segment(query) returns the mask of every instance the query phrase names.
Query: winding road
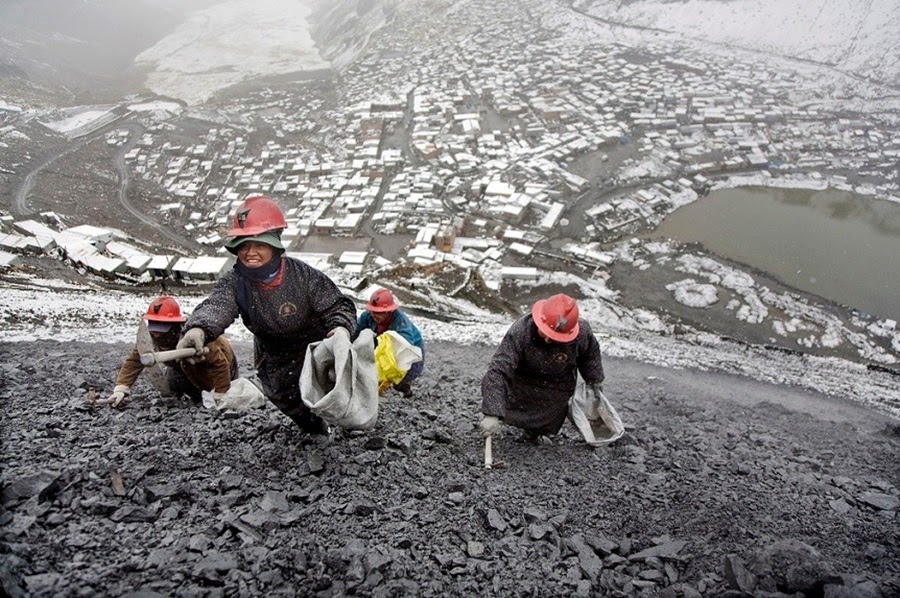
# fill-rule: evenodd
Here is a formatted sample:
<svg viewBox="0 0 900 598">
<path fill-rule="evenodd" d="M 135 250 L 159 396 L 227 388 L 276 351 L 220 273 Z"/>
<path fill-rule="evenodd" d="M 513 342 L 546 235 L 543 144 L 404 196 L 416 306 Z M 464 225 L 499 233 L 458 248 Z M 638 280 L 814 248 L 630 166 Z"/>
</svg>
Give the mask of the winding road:
<svg viewBox="0 0 900 598">
<path fill-rule="evenodd" d="M 18 216 L 26 216 L 29 212 L 27 204 L 27 198 L 33 187 L 36 176 L 56 161 L 61 158 L 85 146 L 95 139 L 100 134 L 92 134 L 62 149 L 55 151 L 45 158 L 40 164 L 27 174 L 23 183 L 14 196 L 13 213 Z"/>
<path fill-rule="evenodd" d="M 22 184 L 16 192 L 12 209 L 15 216 L 24 217 L 30 213 L 27 201 L 38 175 L 60 159 L 81 149 L 114 129 L 127 129 L 130 134 L 129 140 L 117 151 L 113 159 L 113 164 L 118 174 L 119 181 L 118 201 L 126 211 L 145 225 L 154 229 L 171 241 L 184 248 L 193 250 L 194 248 L 190 241 L 156 220 L 137 209 L 129 200 L 128 191 L 130 182 L 128 169 L 125 163 L 125 156 L 136 144 L 145 130 L 144 126 L 136 122 L 124 122 L 117 120 L 67 145 L 52 152 L 27 174 Z"/>
<path fill-rule="evenodd" d="M 125 160 L 125 156 L 137 143 L 145 129 L 141 124 L 134 122 L 124 124 L 120 128 L 128 129 L 131 134 L 128 141 L 117 151 L 113 160 L 113 164 L 119 176 L 120 185 L 118 194 L 119 202 L 126 211 L 144 224 L 156 230 L 170 240 L 187 249 L 193 249 L 190 243 L 171 229 L 145 214 L 132 205 L 128 197 L 129 173 Z"/>
</svg>

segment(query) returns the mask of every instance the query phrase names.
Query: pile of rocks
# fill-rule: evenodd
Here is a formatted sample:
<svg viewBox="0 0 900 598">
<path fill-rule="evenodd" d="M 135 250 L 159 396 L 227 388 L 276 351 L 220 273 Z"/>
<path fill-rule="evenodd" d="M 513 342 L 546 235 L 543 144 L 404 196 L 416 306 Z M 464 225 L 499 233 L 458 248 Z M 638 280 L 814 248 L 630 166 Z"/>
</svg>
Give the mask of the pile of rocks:
<svg viewBox="0 0 900 598">
<path fill-rule="evenodd" d="M 891 596 L 900 593 L 900 477 L 896 464 L 900 426 L 881 415 L 815 395 L 718 374 L 660 368 L 607 357 L 607 391 L 628 426 L 626 436 L 608 448 L 590 449 L 569 424 L 549 445 L 520 444 L 515 430 L 503 428 L 493 441 L 494 455 L 508 467 L 486 471 L 476 424 L 480 413 L 479 380 L 494 347 L 431 342 L 426 373 L 411 399 L 385 394 L 377 426 L 369 432 L 340 432 L 332 438 L 305 437 L 273 407 L 227 415 L 156 394 L 140 382 L 127 409 L 91 408 L 84 403 L 88 386 L 108 390 L 127 346 L 39 342 L 0 344 L 0 392 L 2 509 L 0 513 L 0 579 L 5 595 L 348 595 L 585 595 L 640 596 Z M 238 344 L 239 358 L 246 367 L 252 348 Z"/>
</svg>

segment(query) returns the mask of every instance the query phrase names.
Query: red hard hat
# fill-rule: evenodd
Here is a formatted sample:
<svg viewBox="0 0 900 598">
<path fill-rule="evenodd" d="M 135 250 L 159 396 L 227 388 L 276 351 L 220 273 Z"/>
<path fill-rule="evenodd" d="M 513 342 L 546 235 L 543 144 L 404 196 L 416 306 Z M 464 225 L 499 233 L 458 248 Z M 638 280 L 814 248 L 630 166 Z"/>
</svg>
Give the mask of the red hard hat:
<svg viewBox="0 0 900 598">
<path fill-rule="evenodd" d="M 236 210 L 228 237 L 244 237 L 260 235 L 270 231 L 281 231 L 287 227 L 283 212 L 273 200 L 264 196 L 255 196 L 247 199 Z"/>
<path fill-rule="evenodd" d="M 397 310 L 398 306 L 395 302 L 393 295 L 388 289 L 378 289 L 371 295 L 366 307 L 367 310 L 371 312 L 389 312 Z"/>
<path fill-rule="evenodd" d="M 167 296 L 161 296 L 153 301 L 149 306 L 145 315 L 145 319 L 149 321 L 162 322 L 177 322 L 182 323 L 186 321 L 182 314 L 179 306 L 174 298 Z"/>
<path fill-rule="evenodd" d="M 539 300 L 532 307 L 532 317 L 539 330 L 550 339 L 559 342 L 569 342 L 575 339 L 579 332 L 579 311 L 575 300 L 564 294 L 557 294 L 545 300 Z"/>
</svg>

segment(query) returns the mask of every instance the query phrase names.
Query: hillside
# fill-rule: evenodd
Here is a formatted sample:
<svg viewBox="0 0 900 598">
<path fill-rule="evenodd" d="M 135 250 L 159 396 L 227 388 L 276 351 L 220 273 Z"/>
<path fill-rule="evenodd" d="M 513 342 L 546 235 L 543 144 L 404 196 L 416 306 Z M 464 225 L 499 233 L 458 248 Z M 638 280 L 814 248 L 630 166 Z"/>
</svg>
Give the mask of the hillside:
<svg viewBox="0 0 900 598">
<path fill-rule="evenodd" d="M 129 245 L 174 253 L 216 252 L 220 237 L 237 197 L 262 191 L 279 193 L 293 221 L 344 218 L 346 207 L 374 197 L 359 235 L 312 234 L 299 250 L 334 254 L 366 248 L 377 267 L 360 274 L 334 265 L 328 272 L 359 303 L 371 283 L 389 285 L 420 325 L 428 346 L 428 367 L 413 401 L 386 395 L 376 429 L 314 440 L 303 436 L 274 408 L 226 415 L 156 395 L 139 382 L 134 401 L 123 411 L 89 408 L 84 400 L 90 385 L 106 395 L 150 296 L 170 289 L 189 312 L 205 293 L 204 285 L 157 279 L 109 279 L 52 255 L 27 255 L 0 276 L 0 596 L 439 596 L 888 597 L 900 595 L 900 384 L 900 332 L 886 322 L 793 290 L 766 274 L 673 242 L 646 242 L 627 226 L 608 240 L 588 211 L 609 204 L 643 213 L 639 190 L 657 205 L 646 225 L 698 196 L 686 175 L 708 175 L 706 185 L 835 185 L 880 198 L 897 196 L 897 93 L 881 84 L 897 85 L 896 6 L 876 0 L 849 14 L 841 3 L 670 1 L 319 0 L 312 38 L 336 72 L 297 81 L 263 63 L 238 87 L 230 76 L 188 80 L 188 91 L 211 102 L 134 111 L 120 89 L 141 90 L 143 78 L 128 60 L 176 30 L 186 1 L 149 2 L 119 28 L 106 26 L 112 1 L 40 0 L 61 10 L 39 28 L 23 0 L 0 6 L 0 206 L 19 219 L 52 210 L 65 224 L 110 227 Z M 569 425 L 550 445 L 526 446 L 507 428 L 493 442 L 504 469 L 484 470 L 478 424 L 480 377 L 505 328 L 536 298 L 560 290 L 576 295 L 604 350 L 608 395 L 622 413 L 629 433 L 610 448 L 588 449 Z M 469 222 L 460 237 L 478 240 L 423 266 L 414 241 L 427 225 L 452 215 Z M 120 104 L 123 120 L 74 141 L 44 124 L 108 98 Z M 517 226 L 493 217 L 475 189 L 490 180 L 520 191 L 545 186 Z M 232 41 L 281 40 L 278 18 L 259 24 L 241 19 L 260 2 L 195 0 L 191 6 L 222 4 Z M 210 74 L 230 74 L 251 52 L 226 53 L 215 45 L 224 39 L 205 33 L 184 44 L 182 57 L 223 57 Z M 250 334 L 239 324 L 229 328 L 245 376 L 251 374 Z M 572 207 L 555 228 L 540 226 L 556 199 Z M 533 279 L 499 280 L 506 265 L 536 267 Z M 589 180 L 585 198 L 569 190 L 573 173 Z M 428 159 L 414 148 L 432 146 L 440 155 Z M 749 168 L 747 148 L 767 166 Z M 106 40 L 128 51 L 106 56 Z M 194 197 L 170 212 L 172 198 Z M 1 233 L 15 231 L 4 211 Z M 297 18 L 286 24 L 297 40 Z"/>
<path fill-rule="evenodd" d="M 820 395 L 721 374 L 658 367 L 606 356 L 607 390 L 627 425 L 627 436 L 609 448 L 588 449 L 568 423 L 549 446 L 519 444 L 514 429 L 504 429 L 494 440 L 494 454 L 507 468 L 485 471 L 478 431 L 479 381 L 494 346 L 430 341 L 426 375 L 412 401 L 391 393 L 384 397 L 377 426 L 369 432 L 338 433 L 332 440 L 304 438 L 272 407 L 231 417 L 155 395 L 139 380 L 133 402 L 123 411 L 87 408 L 84 403 L 86 385 L 111 378 L 130 345 L 44 342 L 1 343 L 3 500 L 0 578 L 5 596 L 421 595 L 597 595 L 689 597 L 738 596 L 893 596 L 900 592 L 900 482 L 895 461 L 900 445 L 898 423 L 866 409 Z M 237 343 L 244 375 L 251 345 Z"/>
<path fill-rule="evenodd" d="M 900 29 L 900 6 L 892 0 L 876 0 L 859 4 L 826 1 L 810 2 L 771 0 L 641 0 L 626 2 L 607 0 L 573 0 L 572 7 L 609 23 L 677 34 L 685 38 L 722 45 L 731 51 L 742 49 L 776 56 L 786 59 L 832 66 L 836 69 L 873 81 L 896 87 L 900 84 L 900 44 L 895 33 Z"/>
<path fill-rule="evenodd" d="M 139 52 L 172 29 L 184 15 L 185 3 L 147 2 L 140 1 L 125 3 L 107 0 L 74 3 L 67 0 L 9 0 L 0 4 L 0 65 L 13 65 L 16 70 L 15 76 L 46 86 L 51 94 L 61 88 L 82 103 L 116 101 L 125 93 L 139 89 L 144 75 L 134 69 L 133 59 Z M 8 85 L 7 77 L 0 70 L 0 89 L 7 101 L 35 106 L 43 103 L 22 102 L 29 96 L 19 96 Z M 201 6 L 200 0 L 191 0 L 194 7 Z"/>
</svg>

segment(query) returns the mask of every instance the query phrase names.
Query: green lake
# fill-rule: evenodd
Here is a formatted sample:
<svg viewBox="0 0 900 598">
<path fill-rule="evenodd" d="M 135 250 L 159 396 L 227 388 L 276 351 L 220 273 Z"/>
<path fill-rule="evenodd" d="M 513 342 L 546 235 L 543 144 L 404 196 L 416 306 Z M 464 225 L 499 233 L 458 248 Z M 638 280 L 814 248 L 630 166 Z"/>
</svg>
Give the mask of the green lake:
<svg viewBox="0 0 900 598">
<path fill-rule="evenodd" d="M 879 317 L 900 320 L 900 204 L 844 191 L 744 187 L 718 190 L 668 215 L 652 236 L 661 236 L 684 242 L 699 242 L 710 251 L 768 273 L 789 286 L 818 295 L 826 299 Z"/>
</svg>

